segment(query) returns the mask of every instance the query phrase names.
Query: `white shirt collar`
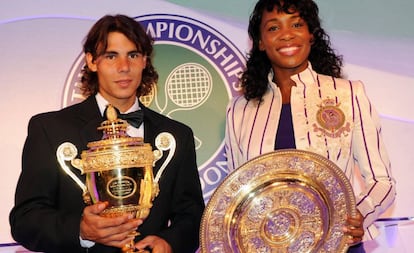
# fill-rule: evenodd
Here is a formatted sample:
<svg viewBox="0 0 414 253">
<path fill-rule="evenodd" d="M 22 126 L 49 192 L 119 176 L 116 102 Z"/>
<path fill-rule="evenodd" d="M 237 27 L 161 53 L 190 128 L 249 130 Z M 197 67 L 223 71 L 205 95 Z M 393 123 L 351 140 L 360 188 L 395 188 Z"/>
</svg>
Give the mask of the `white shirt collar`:
<svg viewBox="0 0 414 253">
<path fill-rule="evenodd" d="M 143 137 L 144 131 L 144 124 L 141 124 L 141 125 L 138 129 L 133 127 L 134 126 L 128 125 L 127 131 L 127 134 L 132 137 Z M 99 93 L 98 92 L 95 96 L 98 106 L 102 116 L 103 116 L 105 110 L 108 104 L 109 104 L 107 100 Z M 138 101 L 138 98 L 136 98 L 134 103 L 131 108 L 130 108 L 124 113 L 127 113 L 138 110 L 140 109 Z"/>
<path fill-rule="evenodd" d="M 104 112 L 108 104 L 109 104 L 107 100 L 98 92 L 95 96 L 99 109 L 101 113 L 102 116 Z M 140 109 L 138 101 L 138 100 L 137 96 L 134 103 L 126 112 L 123 113 L 127 113 L 138 110 Z"/>
<path fill-rule="evenodd" d="M 296 84 L 297 86 L 300 85 L 304 86 L 303 85 L 317 82 L 317 73 L 314 71 L 310 62 L 308 62 L 308 65 L 306 69 L 301 72 L 297 74 L 292 75 L 291 78 Z M 268 74 L 268 81 L 273 87 L 277 87 L 277 83 L 273 82 L 274 77 L 274 73 L 272 68 L 271 68 Z"/>
</svg>

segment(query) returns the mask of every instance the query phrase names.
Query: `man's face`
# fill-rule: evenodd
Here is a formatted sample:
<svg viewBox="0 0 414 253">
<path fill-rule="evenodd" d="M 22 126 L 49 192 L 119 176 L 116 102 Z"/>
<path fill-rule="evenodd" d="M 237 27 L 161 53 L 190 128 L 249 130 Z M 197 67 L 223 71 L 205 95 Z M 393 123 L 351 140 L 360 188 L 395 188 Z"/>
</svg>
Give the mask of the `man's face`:
<svg viewBox="0 0 414 253">
<path fill-rule="evenodd" d="M 119 32 L 111 32 L 108 36 L 108 41 L 106 51 L 94 61 L 91 54 L 86 54 L 86 59 L 89 69 L 97 73 L 99 84 L 99 93 L 110 103 L 117 107 L 121 112 L 125 111 L 131 107 L 135 101 L 136 95 L 136 91 L 140 84 L 142 79 L 142 72 L 146 65 L 146 57 L 140 52 L 138 50 L 134 43 L 128 39 L 125 35 Z"/>
</svg>

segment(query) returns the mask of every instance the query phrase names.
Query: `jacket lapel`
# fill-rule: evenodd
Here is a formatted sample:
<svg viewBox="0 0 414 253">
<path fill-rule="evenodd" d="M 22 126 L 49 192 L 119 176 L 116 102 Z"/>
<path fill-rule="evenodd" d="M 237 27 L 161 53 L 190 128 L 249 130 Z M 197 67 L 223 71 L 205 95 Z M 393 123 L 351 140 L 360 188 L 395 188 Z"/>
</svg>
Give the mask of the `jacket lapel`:
<svg viewBox="0 0 414 253">
<path fill-rule="evenodd" d="M 85 100 L 81 105 L 80 103 L 80 109 L 79 116 L 81 120 L 86 124 L 80 129 L 80 135 L 82 143 L 86 146 L 89 142 L 94 141 L 100 140 L 102 137 L 102 131 L 97 129 L 104 120 L 99 110 L 95 97 L 92 95 Z"/>
<path fill-rule="evenodd" d="M 145 105 L 139 104 L 142 109 L 144 113 L 144 141 L 145 143 L 149 143 L 154 151 L 156 148 L 155 143 L 155 139 L 159 133 L 161 133 L 163 129 L 162 123 L 154 112 L 144 106 Z M 168 152 L 163 152 L 163 155 L 161 159 L 156 162 L 154 167 L 153 168 L 154 176 L 155 176 L 160 167 L 163 163 L 168 154 Z"/>
</svg>

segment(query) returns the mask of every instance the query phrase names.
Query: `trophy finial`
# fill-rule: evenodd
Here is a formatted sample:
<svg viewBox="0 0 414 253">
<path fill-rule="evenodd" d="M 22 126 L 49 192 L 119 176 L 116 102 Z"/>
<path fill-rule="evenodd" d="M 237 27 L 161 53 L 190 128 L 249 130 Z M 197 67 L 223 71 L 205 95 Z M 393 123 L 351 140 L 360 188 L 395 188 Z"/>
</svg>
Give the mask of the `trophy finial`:
<svg viewBox="0 0 414 253">
<path fill-rule="evenodd" d="M 110 103 L 107 107 L 106 114 L 106 118 L 110 121 L 114 121 L 118 118 L 116 110 Z"/>
<path fill-rule="evenodd" d="M 100 127 L 98 127 L 98 130 L 103 130 L 103 138 L 101 139 L 116 139 L 121 138 L 128 137 L 126 133 L 128 122 L 118 117 L 118 112 L 116 108 L 111 104 L 108 104 L 107 107 L 104 112 L 106 120 L 101 123 Z"/>
</svg>

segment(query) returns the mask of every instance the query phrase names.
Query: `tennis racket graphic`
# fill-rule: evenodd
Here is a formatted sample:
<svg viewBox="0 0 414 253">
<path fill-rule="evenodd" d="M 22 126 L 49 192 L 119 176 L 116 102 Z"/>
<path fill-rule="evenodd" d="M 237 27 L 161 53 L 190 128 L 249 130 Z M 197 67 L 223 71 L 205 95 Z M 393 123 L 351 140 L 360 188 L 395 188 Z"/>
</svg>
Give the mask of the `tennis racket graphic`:
<svg viewBox="0 0 414 253">
<path fill-rule="evenodd" d="M 166 94 L 164 107 L 161 108 L 157 102 L 157 106 L 160 110 L 160 112 L 169 117 L 174 112 L 184 110 L 192 110 L 202 105 L 208 98 L 212 90 L 212 77 L 208 70 L 203 66 L 197 63 L 186 63 L 178 66 L 172 70 L 166 80 L 165 87 L 165 94 Z"/>
<path fill-rule="evenodd" d="M 157 98 L 155 95 L 155 103 L 160 112 L 161 113 L 171 118 L 171 114 L 178 111 L 188 110 L 192 110 L 204 104 L 210 96 L 213 86 L 212 77 L 209 71 L 203 66 L 197 63 L 184 63 L 174 68 L 170 73 L 165 82 L 165 98 L 164 107 L 160 106 Z M 200 148 L 203 141 L 196 136 L 194 136 L 196 144 L 196 149 Z"/>
<path fill-rule="evenodd" d="M 139 100 L 140 100 L 141 103 L 147 107 L 149 107 L 152 102 L 153 101 L 155 96 L 156 96 L 157 90 L 155 89 L 157 89 L 156 85 L 153 85 L 151 90 L 150 93 L 144 96 L 140 96 Z"/>
</svg>

